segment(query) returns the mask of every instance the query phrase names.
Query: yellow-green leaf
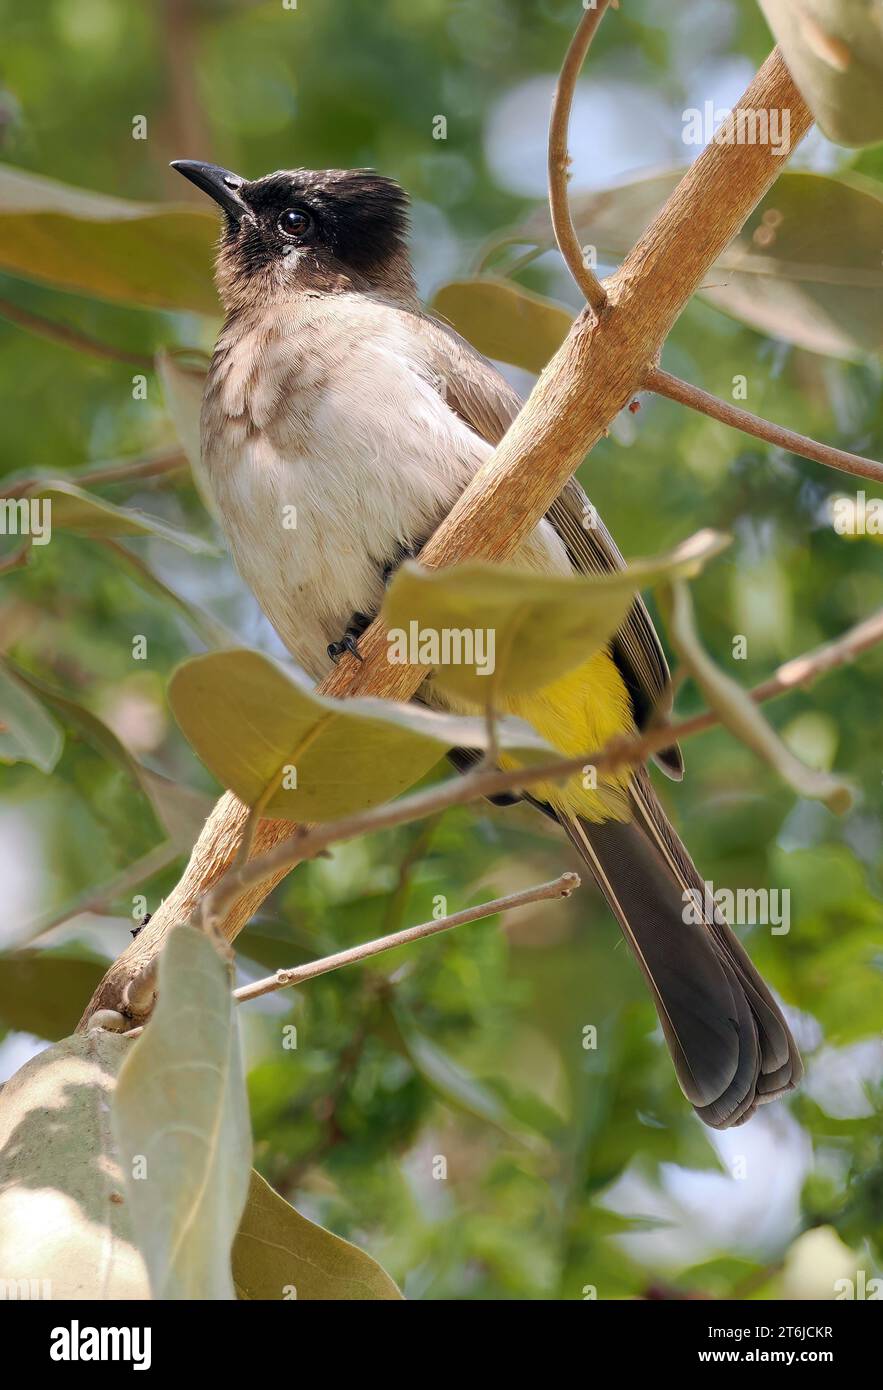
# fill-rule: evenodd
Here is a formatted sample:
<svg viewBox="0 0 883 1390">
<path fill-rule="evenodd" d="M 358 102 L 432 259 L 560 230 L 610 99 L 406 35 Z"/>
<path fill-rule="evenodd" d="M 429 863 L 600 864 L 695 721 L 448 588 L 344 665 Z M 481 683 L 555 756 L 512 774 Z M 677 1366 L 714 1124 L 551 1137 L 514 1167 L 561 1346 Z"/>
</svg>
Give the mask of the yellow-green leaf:
<svg viewBox="0 0 883 1390">
<path fill-rule="evenodd" d="M 7 166 L 0 166 L 0 268 L 13 274 L 116 302 L 218 314 L 219 308 L 211 271 L 214 244 L 217 238 L 217 219 L 210 210 L 185 205 L 137 203 L 77 188 Z"/>
<path fill-rule="evenodd" d="M 362 1250 L 303 1217 L 269 1186 L 257 1172 L 253 1172 L 247 1201 L 233 1249 L 233 1279 L 240 1300 L 327 1300 L 331 1301 L 398 1300 L 403 1296 L 381 1266 Z"/>
<path fill-rule="evenodd" d="M 439 713 L 423 707 L 367 698 L 335 700 L 320 696 L 302 679 L 265 655 L 243 649 L 198 656 L 177 668 L 169 685 L 169 701 L 179 725 L 198 755 L 223 785 L 250 806 L 260 804 L 264 815 L 294 820 L 324 821 L 387 801 L 414 784 L 452 747 L 486 748 L 488 735 L 483 720 Z M 499 746 L 518 753 L 523 760 L 547 756 L 551 750 L 525 723 L 506 719 L 498 729 Z"/>
<path fill-rule="evenodd" d="M 846 146 L 861 146 L 883 140 L 883 8 L 877 0 L 759 0 L 762 9 L 794 79 L 821 129 L 831 140 Z"/>
<path fill-rule="evenodd" d="M 126 1178 L 133 1230 L 148 1269 L 154 1299 L 234 1299 L 230 1263 L 231 1249 L 248 1191 L 251 1156 L 250 1126 L 229 968 L 208 936 L 188 926 L 177 926 L 169 934 L 159 962 L 158 999 L 154 1013 L 120 1071 L 113 1104 L 113 1130 Z"/>
<path fill-rule="evenodd" d="M 476 278 L 451 282 L 438 291 L 431 306 L 434 313 L 448 322 L 475 347 L 486 356 L 539 373 L 557 350 L 567 333 L 573 318 L 572 312 L 564 306 L 506 281 L 489 278 Z"/>
<path fill-rule="evenodd" d="M 482 706 L 492 697 L 523 693 L 546 685 L 589 659 L 622 624 L 638 589 L 663 579 L 693 575 L 728 542 L 726 536 L 703 530 L 667 555 L 635 562 L 620 572 L 598 576 L 546 577 L 501 566 L 472 563 L 441 570 L 428 570 L 410 561 L 399 569 L 386 595 L 382 614 L 404 660 L 434 668 L 434 683 Z"/>
</svg>

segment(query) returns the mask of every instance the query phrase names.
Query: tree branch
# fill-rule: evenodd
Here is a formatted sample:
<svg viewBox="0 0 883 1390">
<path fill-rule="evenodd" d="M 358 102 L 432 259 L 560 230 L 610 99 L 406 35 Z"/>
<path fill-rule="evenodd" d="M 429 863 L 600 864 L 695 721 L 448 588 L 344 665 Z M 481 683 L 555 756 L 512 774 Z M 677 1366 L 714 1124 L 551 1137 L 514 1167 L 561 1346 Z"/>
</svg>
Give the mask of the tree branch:
<svg viewBox="0 0 883 1390">
<path fill-rule="evenodd" d="M 234 999 L 243 1002 L 289 987 L 297 985 L 347 965 L 359 962 L 386 951 L 421 940 L 464 924 L 533 903 L 545 900 L 567 898 L 581 884 L 577 873 L 567 872 L 555 880 L 490 901 L 442 918 L 408 928 L 336 953 L 302 966 L 278 971 L 273 975 L 234 990 Z"/>
<path fill-rule="evenodd" d="M 769 145 L 712 143 L 701 153 L 619 270 L 607 282 L 609 304 L 599 320 L 586 310 L 577 319 L 502 441 L 426 545 L 419 559 L 430 568 L 470 559 L 501 562 L 511 557 L 547 511 L 573 472 L 644 382 L 647 362 L 656 360 L 672 327 L 704 277 L 775 180 L 783 164 Z M 119 1007 L 127 980 L 158 952 L 171 925 L 187 918 L 233 860 L 249 811 L 229 793 L 219 801 L 196 845 L 183 877 L 129 948 L 111 967 L 86 1010 Z M 361 663 L 345 654 L 319 689 L 338 698 L 358 693 L 409 701 L 424 678 L 425 670 L 389 662 L 385 626 L 376 620 L 360 640 Z M 744 110 L 789 109 L 792 139 L 797 144 L 812 123 L 809 112 L 777 48 L 764 64 L 739 103 Z M 224 935 L 232 941 L 274 885 L 266 880 L 243 894 L 223 924 Z M 257 827 L 252 854 L 259 855 L 292 834 L 289 823 L 265 820 Z"/>
<path fill-rule="evenodd" d="M 0 298 L 0 316 L 32 333 L 97 357 L 137 366 L 144 371 L 152 371 L 154 366 L 153 357 L 109 345 L 65 324 L 61 324 L 25 309 L 5 299 Z"/>
<path fill-rule="evenodd" d="M 295 865 L 324 853 L 330 845 L 439 814 L 450 807 L 502 792 L 518 791 L 535 782 L 559 779 L 589 765 L 598 773 L 645 761 L 654 753 L 720 724 L 718 711 L 709 710 L 680 721 L 655 725 L 641 736 L 616 738 L 598 752 L 523 769 L 474 771 L 390 803 L 318 826 L 296 828 L 266 853 L 241 866 L 235 862 L 208 896 L 218 900 L 193 909 L 196 926 L 227 914 L 244 892 L 260 898 Z M 883 640 L 883 608 L 835 640 L 782 665 L 773 676 L 747 693 L 756 704 L 773 699 L 852 661 Z M 152 1007 L 156 961 L 154 953 L 124 985 L 119 1009 L 107 1007 L 102 1001 L 85 1012 L 77 1030 L 98 1026 L 114 1031 L 130 1032 L 132 1020 L 148 1016 Z M 260 994 L 310 977 L 295 970 L 274 987 L 275 975 L 261 982 Z M 426 929 L 418 927 L 382 938 L 382 942 L 401 945 Z M 329 970 L 363 957 L 344 952 L 325 959 Z M 474 918 L 459 915 L 428 926 L 440 931 Z M 517 902 L 505 900 L 468 911 L 480 915 Z M 375 942 L 352 950 L 369 955 L 389 947 Z M 566 874 L 556 884 L 576 876 Z M 237 991 L 237 997 L 254 997 Z"/>
<path fill-rule="evenodd" d="M 586 10 L 567 52 L 556 88 L 550 124 L 548 147 L 548 184 L 551 221 L 559 249 L 576 283 L 597 316 L 607 307 L 608 297 L 603 286 L 585 262 L 582 248 L 571 216 L 568 192 L 570 156 L 568 150 L 568 132 L 575 87 L 589 48 L 607 7 L 607 0 L 596 0 L 596 7 Z"/>
<path fill-rule="evenodd" d="M 649 366 L 644 379 L 644 388 L 686 406 L 750 435 L 832 468 L 883 484 L 883 464 L 824 444 L 756 416 L 668 373 L 657 366 Z"/>
<path fill-rule="evenodd" d="M 82 487 L 128 482 L 161 477 L 188 467 L 186 457 L 178 446 L 146 456 L 119 463 L 98 464 L 93 468 L 88 467 L 37 477 L 24 478 L 11 484 L 0 493 L 1 498 L 14 498 L 27 494 L 30 490 L 62 477 Z"/>
</svg>

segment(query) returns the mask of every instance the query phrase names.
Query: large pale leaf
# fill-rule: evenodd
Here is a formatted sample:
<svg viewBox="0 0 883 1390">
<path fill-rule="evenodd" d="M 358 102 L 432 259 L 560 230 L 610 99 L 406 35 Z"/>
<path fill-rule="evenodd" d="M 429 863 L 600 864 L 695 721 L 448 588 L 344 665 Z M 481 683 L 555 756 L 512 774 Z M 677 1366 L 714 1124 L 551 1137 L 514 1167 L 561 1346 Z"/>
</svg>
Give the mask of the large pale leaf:
<svg viewBox="0 0 883 1390">
<path fill-rule="evenodd" d="M 0 1279 L 8 1286 L 18 1280 L 18 1296 L 54 1299 L 144 1299 L 150 1297 L 145 1265 L 132 1238 L 128 1202 L 110 1128 L 110 1101 L 118 1069 L 134 1044 L 117 1034 L 93 1033 L 69 1038 L 32 1058 L 0 1091 Z"/>
<path fill-rule="evenodd" d="M 398 1300 L 403 1296 L 381 1266 L 362 1250 L 303 1217 L 265 1182 L 259 1174 L 253 1171 L 247 1201 L 233 1249 L 233 1277 L 238 1297 L 245 1300 Z"/>
<path fill-rule="evenodd" d="M 229 969 L 206 934 L 181 925 L 170 932 L 159 963 L 158 1001 L 153 1015 L 120 1072 L 113 1107 L 113 1129 L 124 1170 L 136 1239 L 148 1268 L 155 1299 L 230 1299 L 235 1297 L 230 1268 L 230 1252 L 248 1191 L 251 1152 L 250 1127 Z"/>
<path fill-rule="evenodd" d="M 545 686 L 591 657 L 623 623 L 638 589 L 663 579 L 692 576 L 727 543 L 727 538 L 711 530 L 696 534 L 668 555 L 635 562 L 620 572 L 598 576 L 546 577 L 500 566 L 472 563 L 441 570 L 428 570 L 411 561 L 400 567 L 387 593 L 382 611 L 391 635 L 401 633 L 409 658 L 427 654 L 437 685 L 482 705 L 492 696 L 519 694 Z M 436 644 L 442 661 L 432 662 Z"/>
<path fill-rule="evenodd" d="M 670 610 L 669 631 L 680 656 L 724 726 L 773 768 L 801 796 L 823 801 L 831 810 L 842 813 L 850 808 L 852 793 L 847 783 L 825 772 L 813 770 L 798 759 L 779 738 L 748 694 L 712 660 L 702 645 L 696 629 L 690 593 L 686 585 L 675 582 L 667 605 Z"/>
<path fill-rule="evenodd" d="M 57 762 L 63 746 L 63 735 L 57 724 L 45 710 L 41 702 L 4 663 L 0 660 L 0 763 L 28 762 L 46 773 L 50 772 Z"/>
<path fill-rule="evenodd" d="M 17 275 L 116 302 L 219 313 L 211 272 L 214 244 L 217 238 L 217 219 L 208 208 L 137 203 L 80 189 L 6 166 L 0 166 L 0 268 Z"/>
<path fill-rule="evenodd" d="M 785 171 L 705 279 L 699 294 L 719 309 L 761 331 L 822 354 L 856 359 L 883 348 L 883 265 L 878 249 L 883 243 L 883 198 L 874 182 L 854 175 L 833 178 L 811 173 Z M 477 289 L 484 281 L 467 281 L 439 291 L 435 303 L 461 332 L 471 332 L 478 349 L 536 372 L 549 359 L 531 347 L 531 323 L 546 352 L 552 321 L 545 302 L 537 306 L 532 295 L 514 312 L 510 298 Z M 582 243 L 596 246 L 600 260 L 618 262 L 626 256 L 685 172 L 676 168 L 593 193 L 572 196 L 575 223 Z M 513 236 L 542 249 L 555 245 L 546 208 L 530 216 Z M 494 323 L 483 326 L 470 301 L 483 305 Z M 559 337 L 566 332 L 565 308 L 558 306 Z M 511 345 L 501 352 L 501 340 Z"/>
<path fill-rule="evenodd" d="M 198 755 L 223 785 L 249 805 L 260 804 L 265 815 L 294 820 L 323 821 L 386 801 L 416 783 L 451 747 L 485 748 L 488 733 L 482 720 L 438 713 L 419 706 L 374 699 L 335 700 L 317 695 L 307 683 L 271 659 L 251 650 L 235 650 L 197 657 L 182 664 L 172 676 L 168 696 L 177 721 Z M 548 756 L 550 749 L 528 726 L 517 721 L 503 721 L 498 734 L 500 745 L 526 759 Z"/>
<path fill-rule="evenodd" d="M 30 950 L 0 954 L 0 1026 L 30 1033 L 52 1040 L 63 1038 L 74 1031 L 82 1014 L 84 1001 L 90 997 L 105 973 L 106 965 L 62 952 Z"/>
<path fill-rule="evenodd" d="M 821 129 L 830 139 L 844 145 L 859 146 L 883 140 L 883 11 L 880 0 L 760 0 L 761 6 L 790 71 Z"/>
<path fill-rule="evenodd" d="M 28 495 L 51 501 L 51 523 L 53 528 L 88 537 L 99 538 L 146 535 L 172 542 L 194 553 L 217 553 L 210 543 L 170 525 L 159 518 L 147 515 L 135 509 L 120 507 L 82 489 L 70 482 L 60 480 L 50 483 L 37 483 Z"/>
</svg>

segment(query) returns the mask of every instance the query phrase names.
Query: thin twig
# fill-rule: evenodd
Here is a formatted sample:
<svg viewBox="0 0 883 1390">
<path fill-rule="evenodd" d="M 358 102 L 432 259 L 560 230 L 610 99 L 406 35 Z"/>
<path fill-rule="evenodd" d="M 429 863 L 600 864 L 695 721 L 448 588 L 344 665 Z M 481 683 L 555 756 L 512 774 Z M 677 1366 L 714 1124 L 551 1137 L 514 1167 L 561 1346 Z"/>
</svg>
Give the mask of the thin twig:
<svg viewBox="0 0 883 1390">
<path fill-rule="evenodd" d="M 883 483 L 883 464 L 824 444 L 756 416 L 672 375 L 656 366 L 649 366 L 645 377 L 644 388 L 684 405 L 743 432 L 784 448 L 791 452 L 846 473 Z"/>
<path fill-rule="evenodd" d="M 73 482 L 78 486 L 85 487 L 156 478 L 181 470 L 187 466 L 186 457 L 180 447 L 120 463 L 100 464 L 93 468 L 82 468 L 61 474 L 48 474 L 44 476 L 23 478 L 5 488 L 0 494 L 1 498 L 16 498 L 36 487 L 46 486 L 49 482 L 60 479 Z"/>
<path fill-rule="evenodd" d="M 305 965 L 278 971 L 273 975 L 234 990 L 236 1002 L 243 1002 L 298 984 L 342 967 L 464 924 L 532 903 L 551 899 L 566 898 L 581 884 L 577 873 L 567 872 L 555 880 L 490 901 L 442 918 L 408 928 L 336 953 Z"/>
<path fill-rule="evenodd" d="M 100 358 L 134 365 L 151 372 L 154 365 L 152 357 L 112 346 L 70 327 L 29 311 L 5 299 L 0 297 L 0 316 L 37 335 Z"/>
<path fill-rule="evenodd" d="M 559 249 L 576 283 L 598 317 L 608 303 L 608 296 L 600 281 L 585 263 L 584 254 L 571 216 L 568 192 L 569 169 L 568 132 L 575 87 L 587 53 L 607 6 L 607 0 L 597 0 L 597 6 L 586 10 L 578 26 L 563 63 L 556 88 L 549 130 L 548 153 L 548 178 L 551 221 Z"/>
<path fill-rule="evenodd" d="M 597 775 L 644 762 L 656 752 L 720 724 L 718 712 L 709 710 L 679 721 L 656 724 L 637 737 L 619 736 L 597 751 L 540 765 L 504 770 L 477 770 L 387 803 L 323 824 L 299 828 L 264 854 L 236 868 L 231 867 L 210 890 L 203 911 L 212 922 L 222 922 L 243 891 L 325 851 L 331 845 L 394 827 L 484 797 L 518 791 L 537 782 L 558 780 L 591 765 Z M 883 640 L 883 609 L 835 640 L 784 664 L 771 678 L 747 693 L 757 704 L 780 695 L 850 661 Z"/>
</svg>

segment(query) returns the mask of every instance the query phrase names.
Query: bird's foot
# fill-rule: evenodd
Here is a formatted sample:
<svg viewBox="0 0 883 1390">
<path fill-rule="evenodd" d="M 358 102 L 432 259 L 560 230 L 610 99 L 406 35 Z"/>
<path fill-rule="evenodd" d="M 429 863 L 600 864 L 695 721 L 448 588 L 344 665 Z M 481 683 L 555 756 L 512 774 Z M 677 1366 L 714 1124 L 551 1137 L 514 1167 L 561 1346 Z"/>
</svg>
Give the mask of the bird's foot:
<svg viewBox="0 0 883 1390">
<path fill-rule="evenodd" d="M 372 620 L 371 616 L 356 612 L 352 616 L 351 621 L 343 636 L 339 641 L 329 644 L 327 648 L 328 655 L 335 664 L 343 654 L 348 652 L 361 662 L 363 658 L 358 648 L 358 640 L 370 624 Z"/>
</svg>

